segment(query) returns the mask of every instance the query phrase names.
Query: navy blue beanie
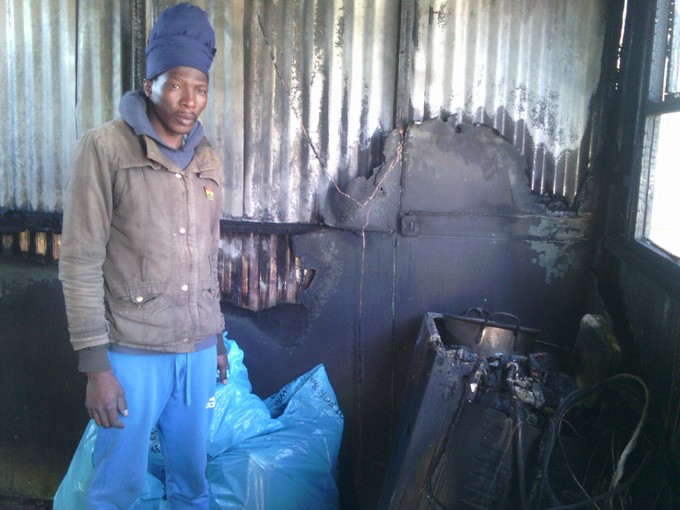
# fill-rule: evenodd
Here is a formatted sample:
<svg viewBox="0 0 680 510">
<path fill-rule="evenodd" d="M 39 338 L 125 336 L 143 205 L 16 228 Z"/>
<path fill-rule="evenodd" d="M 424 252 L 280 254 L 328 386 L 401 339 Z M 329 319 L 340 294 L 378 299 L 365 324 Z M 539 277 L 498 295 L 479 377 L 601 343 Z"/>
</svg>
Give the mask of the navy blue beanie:
<svg viewBox="0 0 680 510">
<path fill-rule="evenodd" d="M 213 59 L 216 52 L 214 31 L 208 19 L 206 12 L 196 6 L 186 3 L 181 3 L 163 11 L 152 28 L 146 50 L 146 77 L 151 80 L 174 66 L 186 66 L 201 70 L 207 77 Z"/>
</svg>

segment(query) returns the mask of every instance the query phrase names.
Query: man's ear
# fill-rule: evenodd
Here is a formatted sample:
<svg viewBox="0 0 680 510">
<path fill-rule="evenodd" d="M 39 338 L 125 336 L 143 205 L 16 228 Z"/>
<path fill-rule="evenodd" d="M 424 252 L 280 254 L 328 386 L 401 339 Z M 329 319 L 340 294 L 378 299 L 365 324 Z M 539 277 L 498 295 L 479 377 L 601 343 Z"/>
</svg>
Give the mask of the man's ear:
<svg viewBox="0 0 680 510">
<path fill-rule="evenodd" d="M 147 79 L 145 79 L 143 85 L 143 89 L 146 96 L 149 97 L 151 96 L 152 81 Z"/>
</svg>

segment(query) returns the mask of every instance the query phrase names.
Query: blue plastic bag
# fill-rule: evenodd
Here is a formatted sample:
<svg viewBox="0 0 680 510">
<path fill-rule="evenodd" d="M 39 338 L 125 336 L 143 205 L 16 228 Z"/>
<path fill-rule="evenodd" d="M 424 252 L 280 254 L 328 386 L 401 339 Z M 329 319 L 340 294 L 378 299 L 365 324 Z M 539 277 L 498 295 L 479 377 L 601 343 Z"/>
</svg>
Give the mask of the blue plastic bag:
<svg viewBox="0 0 680 510">
<path fill-rule="evenodd" d="M 93 473 L 93 451 L 98 428 L 93 420 L 90 420 L 80 441 L 65 477 L 62 481 L 55 495 L 53 503 L 53 510 L 77 510 L 86 508 L 86 500 Z M 164 499 L 165 491 L 162 481 L 147 472 L 143 496 L 132 506 L 133 510 L 165 510 L 170 508 Z"/>
<path fill-rule="evenodd" d="M 308 508 L 333 510 L 338 508 L 337 463 L 344 420 L 323 365 L 319 365 L 306 374 L 298 378 L 264 401 L 251 393 L 251 386 L 243 359 L 243 353 L 235 342 L 227 339 L 225 335 L 229 361 L 228 384 L 217 386 L 215 412 L 211 426 L 208 447 L 208 476 L 211 509 L 279 510 Z M 91 421 L 87 426 L 67 472 L 55 495 L 53 510 L 83 510 L 92 475 L 92 454 L 98 426 Z M 132 506 L 133 510 L 166 510 L 169 504 L 165 501 L 163 456 L 157 436 L 158 431 L 153 429 L 149 445 L 149 466 L 143 496 Z"/>
<path fill-rule="evenodd" d="M 272 416 L 272 420 L 280 424 L 279 428 L 268 433 L 247 438 L 208 463 L 208 472 L 211 496 L 211 509 L 285 510 L 298 509 L 332 510 L 338 508 L 339 495 L 336 482 L 337 464 L 344 419 L 322 364 L 306 373 L 264 401 Z"/>
</svg>

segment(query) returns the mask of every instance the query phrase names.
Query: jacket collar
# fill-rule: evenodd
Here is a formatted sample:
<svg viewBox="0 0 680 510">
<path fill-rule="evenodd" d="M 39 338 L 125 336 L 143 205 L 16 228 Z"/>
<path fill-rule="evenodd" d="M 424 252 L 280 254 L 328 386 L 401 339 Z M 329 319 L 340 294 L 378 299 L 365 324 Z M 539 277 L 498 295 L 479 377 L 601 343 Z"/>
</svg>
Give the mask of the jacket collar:
<svg viewBox="0 0 680 510">
<path fill-rule="evenodd" d="M 193 173 L 200 174 L 206 172 L 213 171 L 218 169 L 217 161 L 214 157 L 209 141 L 204 137 L 199 141 L 194 150 L 194 156 L 190 163 L 182 170 L 169 158 L 162 152 L 156 140 L 147 135 L 142 135 L 146 151 L 147 158 L 152 161 L 174 173 Z"/>
</svg>

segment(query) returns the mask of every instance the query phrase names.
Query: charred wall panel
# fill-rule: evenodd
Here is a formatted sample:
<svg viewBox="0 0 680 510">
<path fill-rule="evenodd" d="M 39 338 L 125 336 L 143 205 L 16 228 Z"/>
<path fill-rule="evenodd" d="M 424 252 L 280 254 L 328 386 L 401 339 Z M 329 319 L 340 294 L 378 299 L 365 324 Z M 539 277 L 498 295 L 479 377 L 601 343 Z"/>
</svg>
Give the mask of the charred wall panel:
<svg viewBox="0 0 680 510">
<path fill-rule="evenodd" d="M 624 361 L 626 369 L 642 373 L 654 393 L 659 419 L 655 425 L 660 435 L 659 440 L 669 448 L 669 455 L 677 461 L 680 444 L 680 288 L 664 275 L 644 269 L 644 264 L 636 265 L 616 249 L 614 253 L 607 252 L 597 263 L 600 290 L 606 307 L 616 322 L 619 339 L 626 354 Z"/>
<path fill-rule="evenodd" d="M 230 305 L 223 306 L 230 338 L 234 338 L 243 348 L 254 391 L 261 396 L 268 396 L 293 378 L 320 363 L 324 363 L 346 420 L 340 462 L 341 508 L 371 508 L 365 505 L 380 485 L 385 461 L 389 451 L 388 434 L 391 402 L 389 377 L 391 361 L 393 278 L 392 263 L 394 241 L 389 235 L 379 234 L 358 235 L 352 232 L 326 229 L 293 236 L 294 251 L 305 268 L 314 270 L 315 277 L 301 296 L 301 305 L 283 304 L 257 312 Z M 363 466 L 361 461 L 367 458 L 378 460 Z"/>
<path fill-rule="evenodd" d="M 323 212 L 326 223 L 337 228 L 353 230 L 358 235 L 393 246 L 392 258 L 381 263 L 392 268 L 393 302 L 380 304 L 393 321 L 391 340 L 377 335 L 369 340 L 390 346 L 391 365 L 381 367 L 384 372 L 375 374 L 389 390 L 392 412 L 379 406 L 380 393 L 361 393 L 362 381 L 356 382 L 360 397 L 357 408 L 366 407 L 382 414 L 376 417 L 376 423 L 388 423 L 398 415 L 404 389 L 404 380 L 423 315 L 428 312 L 456 314 L 473 307 L 519 316 L 522 325 L 541 330 L 540 340 L 563 345 L 573 344 L 581 317 L 588 307 L 589 264 L 594 248 L 592 216 L 557 213 L 536 202 L 536 196 L 531 193 L 525 171 L 527 165 L 510 143 L 492 129 L 484 126 L 459 125 L 451 118 L 447 121 L 436 119 L 393 132 L 385 144 L 384 162 L 370 178 L 358 177 L 331 195 Z M 370 466 L 379 467 L 390 447 L 389 436 L 376 436 L 362 455 L 360 470 L 366 473 Z M 372 266 L 367 265 L 361 274 L 366 289 L 384 285 L 387 279 Z M 364 338 L 359 335 L 354 338 L 362 353 L 368 347 L 360 345 Z"/>
<path fill-rule="evenodd" d="M 657 470 L 645 481 L 649 491 L 642 491 L 660 508 L 675 508 L 680 500 L 677 483 L 680 446 L 680 292 L 677 262 L 663 257 L 635 239 L 635 209 L 639 198 L 640 164 L 644 143 L 641 138 L 645 117 L 644 104 L 649 95 L 647 79 L 649 59 L 665 58 L 665 52 L 651 56 L 652 35 L 659 36 L 668 20 L 656 19 L 656 2 L 629 0 L 626 4 L 625 30 L 621 36 L 616 116 L 609 126 L 609 139 L 615 142 L 610 146 L 611 156 L 601 170 L 606 180 L 601 190 L 606 197 L 606 221 L 603 247 L 594 263 L 594 271 L 597 276 L 597 295 L 601 302 L 598 306 L 612 317 L 623 354 L 622 364 L 625 370 L 642 375 L 650 388 L 655 416 L 649 422 L 654 435 L 654 448 L 666 458 L 653 466 Z M 651 73 L 663 72 L 658 68 Z M 662 1 L 659 5 L 671 5 Z"/>
<path fill-rule="evenodd" d="M 83 403 L 85 396 L 85 377 L 76 371 L 76 357 L 70 347 L 60 283 L 56 277 L 56 268 L 17 260 L 11 261 L 4 256 L 0 266 L 0 456 L 0 496 L 11 496 L 19 498 L 51 499 L 67 468 L 88 419 Z"/>
<path fill-rule="evenodd" d="M 525 174 L 526 164 L 516 153 L 509 142 L 489 128 L 456 125 L 451 121 L 430 121 L 408 131 L 404 150 L 400 212 L 402 234 L 396 252 L 396 276 L 399 282 L 395 310 L 395 329 L 403 334 L 395 338 L 397 355 L 395 366 L 395 403 L 400 402 L 399 371 L 407 366 L 422 312 L 458 313 L 475 306 L 493 312 L 505 312 L 518 316 L 523 325 L 540 329 L 543 340 L 558 344 L 573 343 L 581 316 L 587 308 L 588 268 L 594 246 L 590 216 L 571 217 L 553 213 L 536 202 L 528 187 Z"/>
</svg>

